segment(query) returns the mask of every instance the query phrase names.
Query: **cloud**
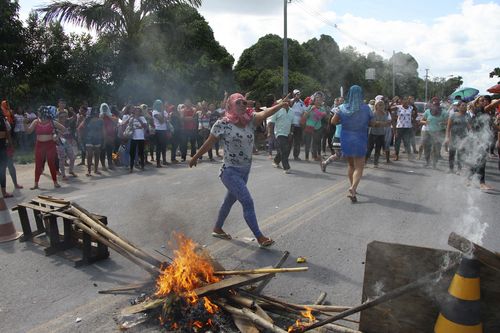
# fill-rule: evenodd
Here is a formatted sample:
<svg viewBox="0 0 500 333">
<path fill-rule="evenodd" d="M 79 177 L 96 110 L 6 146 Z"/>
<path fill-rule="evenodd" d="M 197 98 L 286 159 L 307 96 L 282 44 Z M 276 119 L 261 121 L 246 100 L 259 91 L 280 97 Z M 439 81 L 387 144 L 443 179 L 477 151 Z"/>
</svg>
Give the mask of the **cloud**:
<svg viewBox="0 0 500 333">
<path fill-rule="evenodd" d="M 500 30 L 500 4 L 494 3 L 477 4 L 470 0 L 463 1 L 458 12 L 423 22 L 410 17 L 406 20 L 399 18 L 395 20 L 380 20 L 376 18 L 365 18 L 347 13 L 340 16 L 334 11 L 330 9 L 332 2 L 327 0 L 308 0 L 306 5 L 304 0 L 294 0 L 288 7 L 288 36 L 302 43 L 323 33 L 332 35 L 341 48 L 352 45 L 365 54 L 374 50 L 385 58 L 390 57 L 392 51 L 410 53 L 419 63 L 421 74 L 428 68 L 430 77 L 446 77 L 450 75 L 459 75 L 463 77 L 465 86 L 473 86 L 484 92 L 490 86 L 496 83 L 497 79 L 490 79 L 488 73 L 494 68 L 499 66 L 500 45 L 496 43 L 494 37 Z M 239 57 L 244 49 L 249 47 L 261 37 L 270 33 L 283 36 L 283 21 L 282 2 L 268 1 L 260 1 L 262 6 L 247 6 L 245 1 L 231 1 L 231 8 L 241 8 L 245 11 L 225 11 L 216 4 L 204 6 L 199 10 L 212 27 L 216 38 L 235 58 Z M 221 5 L 223 1 L 212 1 Z M 334 28 L 332 24 L 338 24 L 338 29 Z"/>
</svg>

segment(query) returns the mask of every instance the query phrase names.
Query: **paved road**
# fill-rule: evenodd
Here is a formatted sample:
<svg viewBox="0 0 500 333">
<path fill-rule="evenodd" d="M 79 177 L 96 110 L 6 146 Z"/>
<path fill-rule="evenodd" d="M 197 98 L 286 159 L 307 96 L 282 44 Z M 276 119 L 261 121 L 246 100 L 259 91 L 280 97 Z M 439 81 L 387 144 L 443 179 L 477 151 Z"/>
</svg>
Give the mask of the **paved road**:
<svg viewBox="0 0 500 333">
<path fill-rule="evenodd" d="M 261 229 L 276 240 L 274 248 L 263 250 L 258 248 L 243 220 L 240 205 L 235 205 L 226 223 L 225 230 L 234 236 L 233 242 L 211 238 L 210 231 L 225 191 L 217 178 L 219 163 L 202 163 L 194 170 L 182 165 L 161 169 L 152 168 L 130 175 L 123 170 L 106 173 L 97 180 L 81 176 L 57 190 L 23 191 L 16 193 L 16 198 L 6 200 L 10 207 L 39 193 L 43 193 L 74 200 L 91 211 L 108 216 L 109 226 L 152 254 L 157 250 L 170 254 L 167 243 L 172 237 L 172 231 L 182 232 L 202 244 L 227 268 L 251 268 L 275 264 L 285 249 L 292 252 L 286 266 L 296 266 L 295 257 L 307 257 L 309 272 L 280 275 L 269 284 L 265 292 L 297 302 L 315 301 L 320 291 L 326 291 L 331 304 L 358 304 L 361 299 L 366 244 L 375 240 L 447 249 L 447 239 L 450 232 L 478 234 L 477 229 L 488 224 L 482 243 L 488 248 L 500 250 L 499 225 L 497 213 L 500 192 L 481 193 L 476 185 L 467 188 L 462 177 L 430 169 L 423 169 L 421 161 L 402 161 L 377 169 L 367 168 L 359 189 L 358 204 L 353 205 L 346 197 L 347 185 L 345 163 L 330 165 L 326 173 L 322 173 L 317 163 L 291 162 L 293 173 L 286 176 L 281 170 L 272 168 L 268 159 L 262 155 L 256 155 L 248 187 L 253 195 Z M 135 282 L 148 277 L 143 272 L 115 253 L 111 252 L 111 259 L 75 270 L 70 262 L 57 256 L 45 257 L 40 247 L 27 243 L 12 242 L 0 245 L 0 271 L 1 275 L 0 324 L 2 332 L 61 332 L 118 331 L 112 317 L 117 310 L 127 305 L 128 296 L 98 295 L 97 290 Z M 487 181 L 500 190 L 500 173 L 496 167 L 497 160 L 487 162 Z M 32 182 L 32 166 L 18 166 L 21 181 L 26 187 Z M 50 183 L 48 178 L 42 178 L 42 186 Z M 20 229 L 17 217 L 13 214 L 16 226 Z M 445 170 L 445 162 L 441 161 L 440 168 Z"/>
</svg>

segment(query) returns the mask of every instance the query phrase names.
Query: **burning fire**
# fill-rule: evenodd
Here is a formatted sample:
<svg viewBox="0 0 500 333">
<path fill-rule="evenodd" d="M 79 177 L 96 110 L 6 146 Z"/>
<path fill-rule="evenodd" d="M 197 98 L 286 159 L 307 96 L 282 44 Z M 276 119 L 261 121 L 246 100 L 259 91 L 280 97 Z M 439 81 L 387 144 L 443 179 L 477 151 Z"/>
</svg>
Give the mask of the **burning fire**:
<svg viewBox="0 0 500 333">
<path fill-rule="evenodd" d="M 208 259 L 195 251 L 196 243 L 192 240 L 180 234 L 176 234 L 178 249 L 174 251 L 174 260 L 170 265 L 163 269 L 156 283 L 157 286 L 155 295 L 161 297 L 165 297 L 173 294 L 183 298 L 189 305 L 193 306 L 197 304 L 200 299 L 194 290 L 205 285 L 221 281 L 218 277 L 214 275 L 214 269 Z M 219 307 L 210 301 L 207 297 L 203 297 L 201 300 L 205 309 L 208 313 L 213 314 L 219 311 Z M 196 320 L 192 324 L 193 328 L 199 328 L 211 324 L 210 320 L 206 324 Z M 175 322 L 173 325 L 178 326 Z"/>
<path fill-rule="evenodd" d="M 301 314 L 304 319 L 300 318 L 295 321 L 294 325 L 293 325 L 288 328 L 288 332 L 292 332 L 294 329 L 301 328 L 305 327 L 314 323 L 316 319 L 312 313 L 312 309 L 308 309 L 305 311 L 301 311 Z"/>
</svg>

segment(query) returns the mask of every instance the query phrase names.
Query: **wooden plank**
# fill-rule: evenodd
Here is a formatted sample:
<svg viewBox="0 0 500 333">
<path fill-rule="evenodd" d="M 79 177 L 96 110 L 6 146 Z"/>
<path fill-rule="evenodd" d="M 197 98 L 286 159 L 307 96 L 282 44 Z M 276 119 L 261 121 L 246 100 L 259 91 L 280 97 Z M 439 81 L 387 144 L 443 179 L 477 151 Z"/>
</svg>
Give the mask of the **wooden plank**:
<svg viewBox="0 0 500 333">
<path fill-rule="evenodd" d="M 32 201 L 31 202 L 37 203 L 42 205 L 46 205 L 50 207 L 54 207 L 58 209 L 63 208 L 68 206 L 70 204 L 65 204 L 57 202 L 49 201 L 45 200 L 41 198 L 34 198 L 30 200 Z"/>
<path fill-rule="evenodd" d="M 500 270 L 500 256 L 473 242 L 453 232 L 449 235 L 448 244 L 458 250 L 466 254 L 472 254 L 473 256 L 484 264 L 489 266 L 497 270 Z"/>
<path fill-rule="evenodd" d="M 248 319 L 247 318 L 240 315 L 234 314 L 232 314 L 232 316 L 234 323 L 241 333 L 259 333 L 259 331 L 257 327 Z"/>
<path fill-rule="evenodd" d="M 198 296 L 210 294 L 218 291 L 236 288 L 242 286 L 251 284 L 262 280 L 270 274 L 253 274 L 251 275 L 240 275 L 231 277 L 212 284 L 207 285 L 203 287 L 196 289 L 195 291 Z"/>
<path fill-rule="evenodd" d="M 379 242 L 371 242 L 367 248 L 362 298 L 363 302 L 381 295 L 383 293 L 397 288 L 439 269 L 446 260 L 458 260 L 461 253 L 434 249 Z M 359 330 L 368 333 L 382 332 L 387 333 L 403 332 L 408 333 L 432 332 L 439 310 L 438 301 L 445 297 L 454 272 L 445 275 L 438 284 L 425 290 L 409 294 L 361 312 Z M 500 323 L 497 318 L 500 311 L 500 273 L 484 265 L 481 269 L 481 311 L 484 333 L 500 332 Z"/>
<path fill-rule="evenodd" d="M 218 282 L 211 284 L 205 286 L 194 290 L 194 291 L 198 296 L 202 296 L 216 292 L 235 288 L 257 282 L 262 280 L 271 274 L 255 274 L 253 275 L 242 275 L 234 276 L 230 278 L 222 280 Z M 124 308 L 121 313 L 124 315 L 138 313 L 147 310 L 155 308 L 162 305 L 165 299 L 161 298 L 157 299 L 148 300 L 142 303 Z"/>
<path fill-rule="evenodd" d="M 49 213 L 55 210 L 55 209 L 40 206 L 30 203 L 19 203 L 18 206 L 25 207 L 33 210 L 38 211 L 45 213 Z"/>
</svg>

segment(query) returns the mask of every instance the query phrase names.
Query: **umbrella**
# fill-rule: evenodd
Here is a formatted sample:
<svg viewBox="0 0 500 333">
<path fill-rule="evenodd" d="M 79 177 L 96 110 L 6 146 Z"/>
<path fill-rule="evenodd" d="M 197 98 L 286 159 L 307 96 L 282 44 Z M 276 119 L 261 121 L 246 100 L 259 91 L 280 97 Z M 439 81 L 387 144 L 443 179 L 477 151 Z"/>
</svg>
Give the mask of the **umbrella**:
<svg viewBox="0 0 500 333">
<path fill-rule="evenodd" d="M 488 92 L 496 94 L 500 94 L 500 84 L 497 84 L 487 89 Z"/>
<path fill-rule="evenodd" d="M 449 99 L 453 100 L 456 96 L 460 96 L 461 97 L 463 101 L 471 101 L 479 94 L 479 90 L 478 90 L 474 88 L 469 88 L 465 87 L 456 91 L 449 96 Z"/>
</svg>

